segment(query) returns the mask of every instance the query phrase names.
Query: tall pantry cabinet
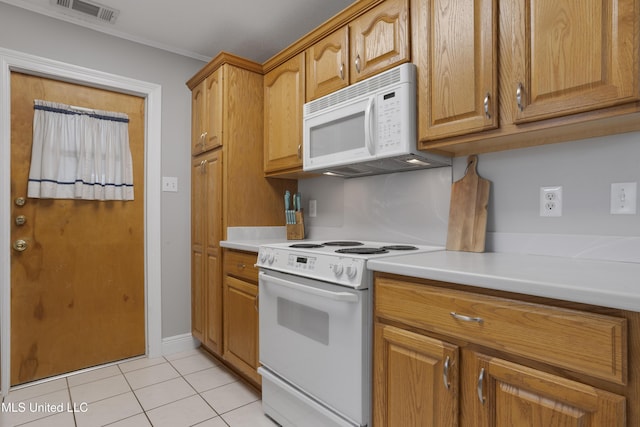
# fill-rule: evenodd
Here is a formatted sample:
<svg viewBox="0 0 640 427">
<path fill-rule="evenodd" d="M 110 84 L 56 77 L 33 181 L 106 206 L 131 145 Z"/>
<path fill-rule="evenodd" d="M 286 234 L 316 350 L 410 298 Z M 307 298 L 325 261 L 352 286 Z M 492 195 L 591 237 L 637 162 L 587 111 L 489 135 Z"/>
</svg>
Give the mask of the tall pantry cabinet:
<svg viewBox="0 0 640 427">
<path fill-rule="evenodd" d="M 223 357 L 223 313 L 225 302 L 223 298 L 222 261 L 223 252 L 219 243 L 226 238 L 227 227 L 252 226 L 284 226 L 283 197 L 285 190 L 296 191 L 297 181 L 265 178 L 263 170 L 263 78 L 262 65 L 222 52 L 186 83 L 192 93 L 192 142 L 191 262 L 192 334 L 208 351 Z"/>
</svg>

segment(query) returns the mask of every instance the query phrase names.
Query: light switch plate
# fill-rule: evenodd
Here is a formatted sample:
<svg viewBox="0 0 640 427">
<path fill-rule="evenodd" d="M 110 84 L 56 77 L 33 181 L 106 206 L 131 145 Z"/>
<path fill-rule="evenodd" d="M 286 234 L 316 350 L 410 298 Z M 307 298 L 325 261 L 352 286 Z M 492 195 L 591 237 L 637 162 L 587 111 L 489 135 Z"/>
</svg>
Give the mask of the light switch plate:
<svg viewBox="0 0 640 427">
<path fill-rule="evenodd" d="M 624 214 L 635 215 L 637 208 L 637 185 L 636 181 L 631 183 L 611 183 L 611 189 L 610 210 L 611 214 Z"/>
<path fill-rule="evenodd" d="M 162 191 L 165 192 L 178 192 L 178 178 L 176 177 L 162 177 Z"/>
</svg>

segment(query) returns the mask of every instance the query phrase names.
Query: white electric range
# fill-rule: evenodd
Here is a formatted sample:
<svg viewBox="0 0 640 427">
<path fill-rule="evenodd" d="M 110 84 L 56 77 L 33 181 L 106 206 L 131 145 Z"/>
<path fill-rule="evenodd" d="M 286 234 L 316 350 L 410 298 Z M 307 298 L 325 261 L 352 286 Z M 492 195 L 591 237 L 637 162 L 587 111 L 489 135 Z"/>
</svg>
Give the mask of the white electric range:
<svg viewBox="0 0 640 427">
<path fill-rule="evenodd" d="M 349 427 L 370 425 L 372 316 L 372 289 L 373 273 L 367 269 L 367 261 L 375 258 L 444 250 L 441 246 L 417 245 L 363 241 L 303 241 L 264 245 L 259 248 L 257 264 L 260 268 L 259 291 L 260 313 L 260 355 L 264 412 L 282 426 L 303 427 Z"/>
</svg>

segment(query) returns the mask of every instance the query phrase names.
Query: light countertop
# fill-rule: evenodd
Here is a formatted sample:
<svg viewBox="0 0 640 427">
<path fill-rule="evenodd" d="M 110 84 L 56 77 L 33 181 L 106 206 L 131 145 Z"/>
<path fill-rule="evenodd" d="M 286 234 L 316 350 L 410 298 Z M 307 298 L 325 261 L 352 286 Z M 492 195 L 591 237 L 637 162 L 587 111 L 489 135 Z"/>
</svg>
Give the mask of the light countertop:
<svg viewBox="0 0 640 427">
<path fill-rule="evenodd" d="M 636 311 L 640 311 L 640 264 L 533 255 L 502 253 L 476 253 L 441 251 L 436 252 L 380 258 L 368 261 L 368 268 L 376 271 L 512 292 L 571 301 Z"/>
<path fill-rule="evenodd" d="M 580 258 L 504 253 L 477 253 L 446 251 L 393 256 L 373 259 L 366 264 L 370 270 L 426 279 L 436 280 L 492 289 L 622 309 L 640 312 L 640 263 L 591 260 Z M 228 239 L 221 242 L 221 247 L 257 253 L 260 245 L 287 241 L 285 227 L 242 228 L 228 228 Z"/>
</svg>

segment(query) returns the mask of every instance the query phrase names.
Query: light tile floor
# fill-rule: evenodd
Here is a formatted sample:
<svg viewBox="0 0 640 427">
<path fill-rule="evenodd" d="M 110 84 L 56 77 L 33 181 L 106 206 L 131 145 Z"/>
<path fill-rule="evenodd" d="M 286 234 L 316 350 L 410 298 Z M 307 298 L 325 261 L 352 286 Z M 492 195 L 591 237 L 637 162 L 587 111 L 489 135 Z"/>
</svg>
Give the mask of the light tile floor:
<svg viewBox="0 0 640 427">
<path fill-rule="evenodd" d="M 20 426 L 31 427 L 88 427 L 97 426 L 130 427 L 166 426 L 175 427 L 188 426 L 211 427 L 272 427 L 277 426 L 262 413 L 260 395 L 200 348 L 191 351 L 153 359 L 142 358 L 76 374 L 12 391 L 3 401 L 0 414 L 0 427 Z"/>
</svg>

